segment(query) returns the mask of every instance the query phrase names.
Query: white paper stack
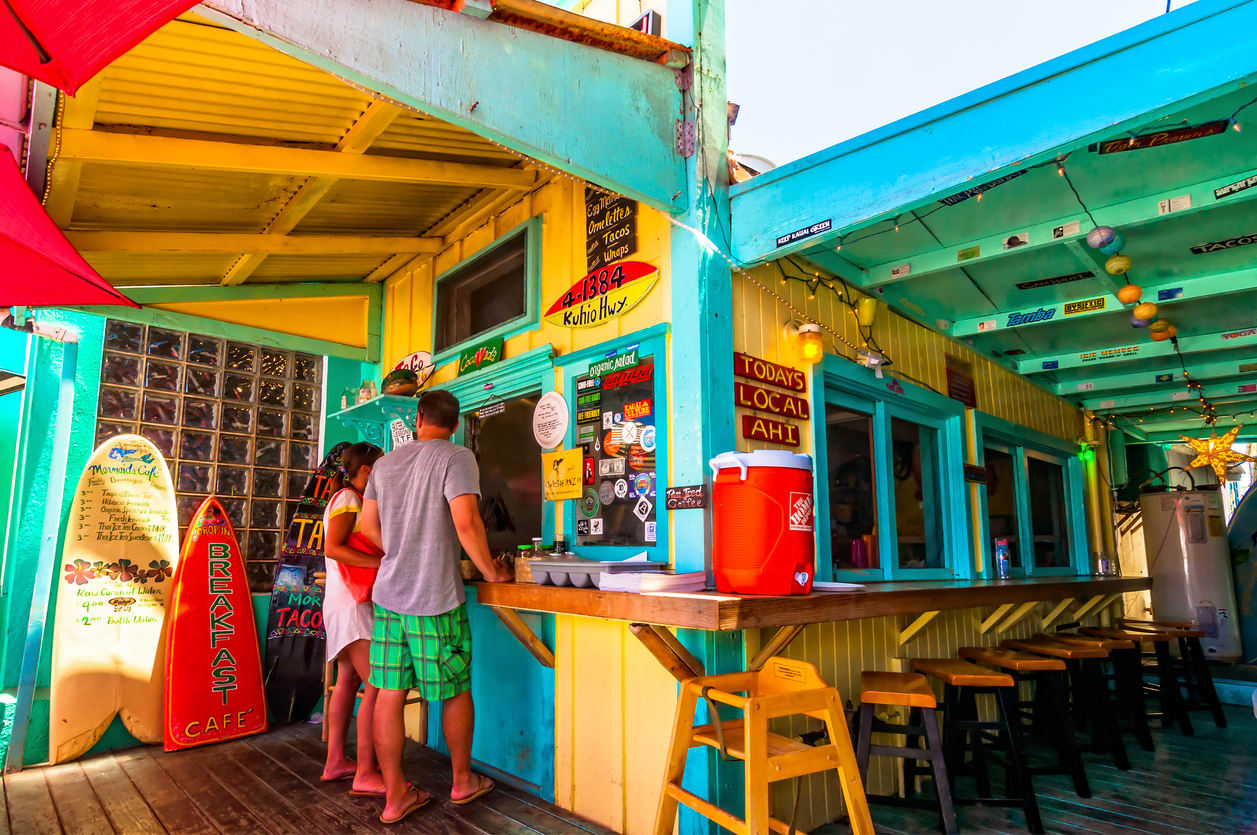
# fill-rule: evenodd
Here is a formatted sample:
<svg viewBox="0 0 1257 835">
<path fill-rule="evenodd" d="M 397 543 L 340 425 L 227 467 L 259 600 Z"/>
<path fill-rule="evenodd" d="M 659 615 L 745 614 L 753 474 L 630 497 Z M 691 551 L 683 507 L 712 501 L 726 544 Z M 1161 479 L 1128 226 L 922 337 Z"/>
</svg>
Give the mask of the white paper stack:
<svg viewBox="0 0 1257 835">
<path fill-rule="evenodd" d="M 641 593 L 654 592 L 685 592 L 702 591 L 706 585 L 706 573 L 701 571 L 680 573 L 670 572 L 632 573 L 602 573 L 599 578 L 599 588 L 604 591 L 637 592 Z"/>
</svg>

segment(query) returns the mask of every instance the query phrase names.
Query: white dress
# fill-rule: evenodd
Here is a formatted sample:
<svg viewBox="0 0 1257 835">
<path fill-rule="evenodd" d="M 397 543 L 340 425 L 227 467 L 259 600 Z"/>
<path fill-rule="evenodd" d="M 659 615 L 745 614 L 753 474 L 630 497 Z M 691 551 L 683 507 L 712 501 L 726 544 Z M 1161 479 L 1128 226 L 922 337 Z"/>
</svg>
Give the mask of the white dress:
<svg viewBox="0 0 1257 835">
<path fill-rule="evenodd" d="M 323 618 L 326 635 L 326 656 L 329 661 L 333 659 L 347 646 L 354 641 L 371 639 L 373 628 L 373 605 L 370 601 L 358 603 L 346 587 L 335 560 L 326 556 L 326 582 L 323 606 Z M 326 537 L 331 517 L 345 513 L 355 513 L 354 531 L 360 531 L 361 498 L 354 489 L 346 488 L 337 492 L 329 502 L 324 515 L 324 532 Z"/>
</svg>

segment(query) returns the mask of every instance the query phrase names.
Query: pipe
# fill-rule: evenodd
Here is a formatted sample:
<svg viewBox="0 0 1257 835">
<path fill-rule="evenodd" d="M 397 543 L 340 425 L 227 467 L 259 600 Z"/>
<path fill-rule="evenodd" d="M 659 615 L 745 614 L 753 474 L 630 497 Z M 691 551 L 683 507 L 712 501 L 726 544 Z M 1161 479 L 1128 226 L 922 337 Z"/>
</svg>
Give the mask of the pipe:
<svg viewBox="0 0 1257 835">
<path fill-rule="evenodd" d="M 1098 474 L 1099 456 L 1095 455 L 1088 461 L 1083 461 L 1085 507 L 1087 526 L 1087 535 L 1091 572 L 1097 573 L 1101 560 L 1111 559 L 1105 548 L 1105 538 L 1103 530 L 1103 517 Z M 1097 441 L 1095 428 L 1091 413 L 1084 411 L 1084 441 L 1089 447 L 1094 449 Z"/>
</svg>

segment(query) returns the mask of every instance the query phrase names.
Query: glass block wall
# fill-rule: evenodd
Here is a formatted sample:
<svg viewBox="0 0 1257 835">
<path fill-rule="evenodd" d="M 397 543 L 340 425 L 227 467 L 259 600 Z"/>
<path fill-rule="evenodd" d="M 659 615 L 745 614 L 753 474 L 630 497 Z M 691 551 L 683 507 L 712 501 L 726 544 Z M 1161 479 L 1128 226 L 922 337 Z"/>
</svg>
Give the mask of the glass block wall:
<svg viewBox="0 0 1257 835">
<path fill-rule="evenodd" d="M 107 321 L 96 434 L 97 443 L 119 433 L 138 433 L 153 441 L 167 459 L 175 483 L 181 535 L 203 499 L 211 492 L 220 498 L 235 527 L 253 590 L 269 593 L 284 530 L 318 460 L 319 411 L 322 400 L 323 357 L 115 320 Z"/>
</svg>

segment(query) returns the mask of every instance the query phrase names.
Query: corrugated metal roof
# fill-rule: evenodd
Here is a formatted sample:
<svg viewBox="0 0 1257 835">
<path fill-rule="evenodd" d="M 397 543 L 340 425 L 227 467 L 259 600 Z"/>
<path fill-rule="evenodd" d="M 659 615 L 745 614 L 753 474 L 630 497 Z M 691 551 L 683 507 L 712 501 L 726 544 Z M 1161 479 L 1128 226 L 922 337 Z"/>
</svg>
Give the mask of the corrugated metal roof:
<svg viewBox="0 0 1257 835">
<path fill-rule="evenodd" d="M 100 131 L 333 151 L 375 102 L 369 94 L 252 39 L 188 14 L 164 27 L 101 73 L 94 112 L 85 96 L 68 104 L 70 126 Z M 75 188 L 68 228 L 76 230 L 263 233 L 311 178 L 262 172 L 239 172 L 186 165 L 77 161 L 61 156 L 53 166 L 79 166 L 78 177 L 50 177 L 51 190 Z M 463 207 L 479 191 L 473 187 L 342 179 L 331 182 L 324 195 L 296 221 L 293 234 L 418 236 Z M 365 153 L 503 167 L 521 165 L 520 157 L 478 136 L 421 113 L 399 108 Z M 109 252 L 89 254 L 89 260 L 108 280 L 122 284 L 218 284 L 240 259 L 240 255 Z M 283 255 L 250 258 L 247 280 L 273 282 L 288 280 L 359 281 L 389 259 L 376 255 Z M 69 196 L 49 193 L 49 203 Z"/>
</svg>

